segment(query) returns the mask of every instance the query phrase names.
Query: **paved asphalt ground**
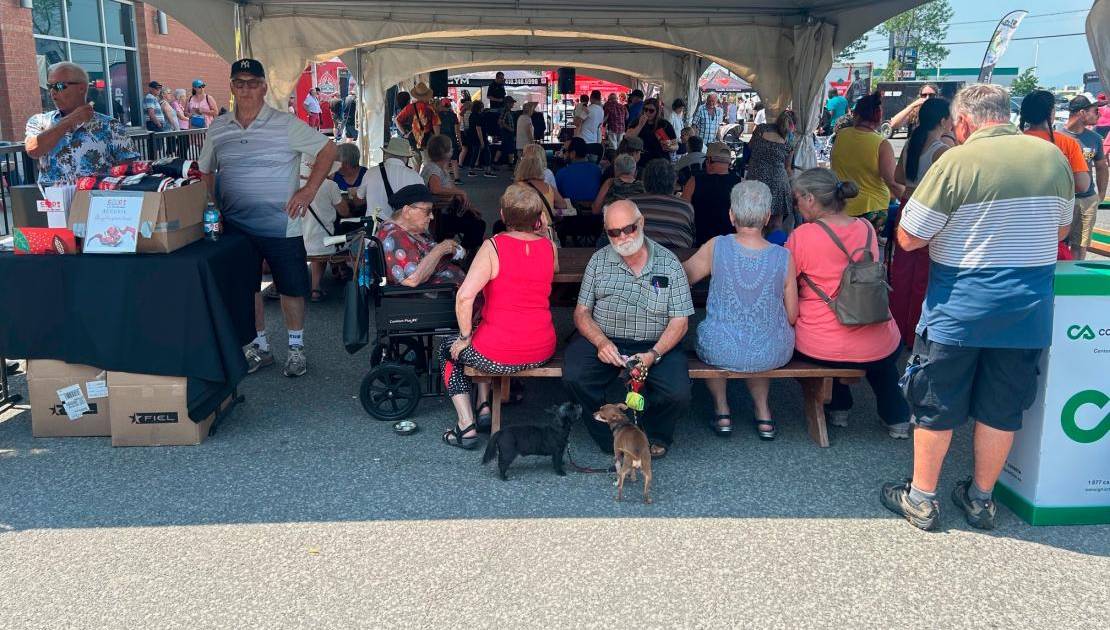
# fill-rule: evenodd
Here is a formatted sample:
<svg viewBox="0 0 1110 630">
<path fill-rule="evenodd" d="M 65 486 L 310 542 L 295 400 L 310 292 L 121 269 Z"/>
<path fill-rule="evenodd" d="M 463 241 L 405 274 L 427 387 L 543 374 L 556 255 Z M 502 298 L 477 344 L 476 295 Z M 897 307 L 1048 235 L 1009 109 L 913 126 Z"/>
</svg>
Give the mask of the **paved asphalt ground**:
<svg viewBox="0 0 1110 630">
<path fill-rule="evenodd" d="M 942 483 L 942 532 L 921 533 L 879 506 L 879 484 L 909 475 L 911 444 L 889 439 L 879 425 L 867 385 L 860 385 L 850 428 L 831 428 L 831 449 L 818 449 L 804 433 L 799 389 L 794 383 L 776 383 L 771 397 L 782 435 L 771 444 L 757 440 L 743 386 L 732 391 L 739 430 L 731 440 L 717 439 L 705 425 L 711 408 L 705 387 L 696 384 L 694 406 L 668 458 L 656 463 L 655 505 L 642 505 L 636 488 L 618 504 L 608 475 L 555 476 L 542 457 L 517 462 L 505 483 L 473 453 L 446 447 L 438 437 L 454 416 L 444 399 L 425 399 L 415 415 L 422 431 L 402 438 L 364 413 L 355 396 L 368 362 L 365 352 L 350 357 L 340 348 L 340 288 L 333 285 L 329 301 L 309 307 L 307 377 L 289 381 L 273 367 L 248 378 L 240 388 L 247 399 L 203 446 L 170 448 L 112 448 L 107 438 L 32 439 L 29 414 L 19 408 L 0 414 L 0 629 L 24 628 L 683 627 L 893 627 L 1106 628 L 1110 623 L 1110 527 L 1030 527 L 1002 507 L 996 532 L 969 530 L 947 495 L 970 466 L 968 431 L 957 435 Z M 537 416 L 566 395 L 557 381 L 530 381 L 524 406 L 506 408 L 507 421 Z M 605 464 L 579 426 L 572 434 L 571 454 L 581 465 Z M 508 176 L 466 183 L 487 210 Z M 267 305 L 270 339 L 283 339 L 277 304 Z M 559 311 L 559 328 L 569 330 L 569 313 Z M 25 394 L 24 376 L 16 376 L 15 388 Z"/>
</svg>

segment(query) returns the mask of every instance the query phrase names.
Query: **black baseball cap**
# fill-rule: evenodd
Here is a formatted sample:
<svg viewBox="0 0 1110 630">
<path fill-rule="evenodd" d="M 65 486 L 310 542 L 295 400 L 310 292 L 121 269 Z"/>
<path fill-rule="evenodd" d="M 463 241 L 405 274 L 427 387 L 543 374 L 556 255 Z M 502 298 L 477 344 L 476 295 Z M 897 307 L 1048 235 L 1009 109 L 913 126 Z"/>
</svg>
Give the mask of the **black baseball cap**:
<svg viewBox="0 0 1110 630">
<path fill-rule="evenodd" d="M 1069 113 L 1076 113 L 1087 109 L 1096 105 L 1086 96 L 1081 94 L 1076 96 L 1069 101 L 1068 106 Z"/>
<path fill-rule="evenodd" d="M 148 83 L 148 88 L 155 89 L 160 89 L 164 86 L 158 82 L 156 81 L 152 81 Z"/>
<path fill-rule="evenodd" d="M 234 62 L 231 66 L 231 72 L 230 76 L 234 77 L 235 75 L 244 73 L 261 78 L 265 78 L 265 71 L 263 65 L 257 60 L 248 58 L 244 58 Z"/>
</svg>

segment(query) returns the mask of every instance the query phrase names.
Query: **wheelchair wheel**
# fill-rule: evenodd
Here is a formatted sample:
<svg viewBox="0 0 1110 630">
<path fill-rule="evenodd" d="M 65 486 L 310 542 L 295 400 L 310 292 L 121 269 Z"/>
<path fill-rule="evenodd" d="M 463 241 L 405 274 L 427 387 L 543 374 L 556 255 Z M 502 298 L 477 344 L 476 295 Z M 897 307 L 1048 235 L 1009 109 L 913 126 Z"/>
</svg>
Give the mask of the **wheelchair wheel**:
<svg viewBox="0 0 1110 630">
<path fill-rule="evenodd" d="M 392 363 L 384 363 L 372 369 L 365 375 L 360 388 L 360 402 L 368 414 L 380 421 L 395 421 L 407 417 L 416 409 L 421 397 L 421 388 L 416 374 L 411 367 Z"/>
<path fill-rule="evenodd" d="M 427 363 L 424 344 L 417 337 L 399 336 L 380 340 L 374 344 L 370 356 L 371 367 L 376 367 L 385 363 L 394 363 L 412 367 L 418 374 L 427 371 Z"/>
</svg>

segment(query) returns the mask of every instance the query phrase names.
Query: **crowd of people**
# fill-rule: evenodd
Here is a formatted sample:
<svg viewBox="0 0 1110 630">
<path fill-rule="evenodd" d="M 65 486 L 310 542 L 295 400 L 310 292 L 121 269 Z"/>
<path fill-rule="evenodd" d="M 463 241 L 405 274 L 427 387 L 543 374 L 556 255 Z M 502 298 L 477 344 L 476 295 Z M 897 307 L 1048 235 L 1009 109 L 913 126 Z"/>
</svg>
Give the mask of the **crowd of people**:
<svg viewBox="0 0 1110 630">
<path fill-rule="evenodd" d="M 202 79 L 194 79 L 190 93 L 183 88 L 172 89 L 156 81 L 149 82 L 142 103 L 144 124 L 147 129 L 155 132 L 176 131 L 209 127 L 214 119 L 226 110 L 220 107 L 214 97 L 207 93 L 206 84 Z"/>
<path fill-rule="evenodd" d="M 305 300 L 319 298 L 320 268 L 305 265 L 308 252 L 337 216 L 374 214 L 390 283 L 414 287 L 430 283 L 455 285 L 458 332 L 440 348 L 443 384 L 457 411 L 457 421 L 441 436 L 448 445 L 472 449 L 490 418 L 489 390 L 473 386 L 464 366 L 505 376 L 545 363 L 557 349 L 549 299 L 563 237 L 555 228 L 564 210 L 573 204 L 600 223 L 596 249 L 585 268 L 573 316 L 576 332 L 565 348 L 563 383 L 586 412 L 582 423 L 602 451 L 612 452 L 611 433 L 588 416 L 602 404 L 606 388 L 635 359 L 647 372 L 644 394 L 650 402 L 639 419 L 657 459 L 673 448 L 675 426 L 688 415 L 692 391 L 683 347 L 688 336 L 702 361 L 726 370 L 761 373 L 793 361 L 863 370 L 890 438 L 913 438 L 913 478 L 882 486 L 881 503 L 922 529 L 934 529 L 939 518 L 938 481 L 954 428 L 974 422 L 974 474 L 956 486 L 952 497 L 974 527 L 993 528 L 995 509 L 991 493 L 1036 386 L 1039 355 L 1050 343 L 1054 262 L 1089 238 L 1090 196 L 1106 197 L 1106 159 L 1087 132 L 1099 122 L 1098 105 L 1085 97 L 1071 99 L 1067 126 L 1052 128 L 1052 94 L 1033 92 L 1022 102 L 1020 128 L 1010 123 L 1009 93 L 999 86 L 971 85 L 949 102 L 934 93 L 916 106 L 910 140 L 898 158 L 874 128 L 882 113 L 877 93 L 857 99 L 834 147 L 832 167 L 791 172 L 797 125 L 789 111 L 757 126 L 746 174 L 741 174 L 727 145 L 699 135 L 716 120 L 717 103 L 701 103 L 684 141 L 690 159 L 678 170 L 672 158 L 679 141 L 659 99 L 629 99 L 624 135 L 610 156 L 597 160 L 588 135 L 570 137 L 554 174 L 534 136 L 513 149 L 515 179 L 500 198 L 498 224 L 488 227 L 461 188 L 455 163 L 466 130 L 504 122 L 514 103 L 503 90 L 488 89 L 490 115 L 475 101 L 465 122 L 445 124 L 426 87 L 417 84 L 397 119 L 411 133 L 388 140 L 381 164 L 366 168 L 355 144 L 336 144 L 297 117 L 265 105 L 267 74 L 259 61 L 243 58 L 230 67 L 234 110 L 210 122 L 198 167 L 231 232 L 243 234 L 273 275 L 289 340 L 283 373 L 291 378 L 308 372 L 304 344 Z M 92 111 L 84 99 L 88 79 L 79 66 L 63 62 L 48 69 L 56 109 L 28 121 L 27 153 L 41 162 L 40 181 L 60 181 L 136 157 L 119 123 Z M 778 434 L 767 379 L 751 378 L 753 431 L 768 441 Z M 256 294 L 257 338 L 244 350 L 251 373 L 275 362 L 266 333 L 261 298 Z M 706 424 L 721 437 L 736 430 L 722 380 L 709 380 L 714 409 Z M 832 426 L 847 426 L 855 403 L 848 385 L 837 382 L 826 410 Z M 709 278 L 705 318 L 691 334 L 692 286 Z M 894 251 L 893 297 L 889 297 L 881 262 L 885 247 Z M 607 115 L 599 94 L 587 98 L 585 119 Z M 696 247 L 684 260 L 672 249 Z M 912 345 L 904 374 L 899 361 Z M 901 211 L 889 216 L 892 199 Z"/>
</svg>

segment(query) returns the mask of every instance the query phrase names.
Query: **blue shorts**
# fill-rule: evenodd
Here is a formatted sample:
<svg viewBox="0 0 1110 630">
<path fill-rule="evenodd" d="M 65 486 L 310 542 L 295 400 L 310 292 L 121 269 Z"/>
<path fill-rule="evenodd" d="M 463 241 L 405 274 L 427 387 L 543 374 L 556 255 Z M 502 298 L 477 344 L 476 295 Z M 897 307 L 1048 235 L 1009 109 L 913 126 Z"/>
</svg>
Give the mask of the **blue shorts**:
<svg viewBox="0 0 1110 630">
<path fill-rule="evenodd" d="M 258 264 L 254 265 L 259 274 L 257 285 L 261 283 L 261 261 L 265 260 L 269 267 L 277 290 L 280 295 L 292 297 L 305 297 L 309 295 L 311 284 L 307 264 L 307 256 L 302 237 L 272 237 L 256 236 L 236 227 L 229 222 L 224 222 L 228 233 L 238 233 L 244 235 L 251 243 L 259 258 Z"/>
<path fill-rule="evenodd" d="M 1031 406 L 1036 396 L 1041 349 L 981 348 L 941 344 L 918 335 L 915 340 L 913 351 L 900 385 L 911 408 L 914 423 L 923 428 L 938 431 L 954 429 L 972 419 L 999 430 L 1012 432 L 1021 429 L 1023 412 Z"/>
</svg>

